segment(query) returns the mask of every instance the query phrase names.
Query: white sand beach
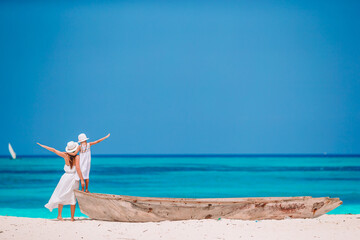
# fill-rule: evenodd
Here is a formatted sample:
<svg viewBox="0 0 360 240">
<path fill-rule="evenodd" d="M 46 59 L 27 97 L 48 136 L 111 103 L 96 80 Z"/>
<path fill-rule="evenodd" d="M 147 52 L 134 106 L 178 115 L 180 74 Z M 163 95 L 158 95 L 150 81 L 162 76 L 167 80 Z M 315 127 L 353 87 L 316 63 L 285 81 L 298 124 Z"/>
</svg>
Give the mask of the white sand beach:
<svg viewBox="0 0 360 240">
<path fill-rule="evenodd" d="M 341 240 L 360 239 L 360 215 L 325 215 L 315 219 L 297 219 L 275 220 L 249 221 L 220 219 L 222 220 L 192 220 L 186 221 L 138 223 L 111 222 L 86 219 L 78 219 L 74 222 L 67 220 L 62 222 L 55 220 L 0 216 L 0 239 L 77 239 L 81 240 L 96 239 L 115 239 L 119 240 L 142 239 L 150 240 L 155 239 L 178 240 L 193 239 L 249 239 L 253 240 L 257 239 L 261 240 L 268 239 L 272 240 L 279 239 L 323 239 L 330 240 L 337 239 Z"/>
</svg>

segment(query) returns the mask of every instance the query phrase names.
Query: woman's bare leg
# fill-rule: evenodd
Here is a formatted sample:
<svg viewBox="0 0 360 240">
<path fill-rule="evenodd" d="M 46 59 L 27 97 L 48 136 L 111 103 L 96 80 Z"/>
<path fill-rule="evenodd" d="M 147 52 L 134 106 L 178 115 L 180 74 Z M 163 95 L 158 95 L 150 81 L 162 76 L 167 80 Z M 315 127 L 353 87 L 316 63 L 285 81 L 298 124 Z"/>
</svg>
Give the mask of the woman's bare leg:
<svg viewBox="0 0 360 240">
<path fill-rule="evenodd" d="M 70 205 L 71 211 L 71 221 L 74 221 L 74 217 L 76 205 Z"/>
<path fill-rule="evenodd" d="M 85 179 L 86 191 L 85 192 L 89 193 L 88 189 L 89 183 L 89 179 Z"/>
<path fill-rule="evenodd" d="M 62 214 L 63 205 L 62 204 L 58 204 L 58 215 L 57 219 L 61 221 L 63 221 Z"/>
</svg>

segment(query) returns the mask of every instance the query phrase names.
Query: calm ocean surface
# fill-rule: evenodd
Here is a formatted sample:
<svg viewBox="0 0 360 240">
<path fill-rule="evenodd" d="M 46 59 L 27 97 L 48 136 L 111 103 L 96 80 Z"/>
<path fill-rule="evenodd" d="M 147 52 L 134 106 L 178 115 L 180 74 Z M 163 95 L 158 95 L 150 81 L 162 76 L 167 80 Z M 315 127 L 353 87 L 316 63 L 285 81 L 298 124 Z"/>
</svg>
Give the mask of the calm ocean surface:
<svg viewBox="0 0 360 240">
<path fill-rule="evenodd" d="M 360 158 L 354 157 L 137 157 L 93 157 L 90 178 L 90 191 L 95 192 L 128 195 L 158 197 L 186 197 L 190 198 L 288 196 L 339 197 L 344 204 L 330 213 L 339 214 L 347 213 L 360 214 Z M 60 158 L 40 158 L 33 157 L 14 160 L 6 158 L 0 158 L 0 215 L 49 218 L 55 218 L 57 214 L 57 208 L 51 213 L 44 207 L 63 173 L 64 161 Z M 68 218 L 70 214 L 69 207 L 64 207 L 63 216 Z M 77 208 L 75 216 L 84 216 Z"/>
</svg>

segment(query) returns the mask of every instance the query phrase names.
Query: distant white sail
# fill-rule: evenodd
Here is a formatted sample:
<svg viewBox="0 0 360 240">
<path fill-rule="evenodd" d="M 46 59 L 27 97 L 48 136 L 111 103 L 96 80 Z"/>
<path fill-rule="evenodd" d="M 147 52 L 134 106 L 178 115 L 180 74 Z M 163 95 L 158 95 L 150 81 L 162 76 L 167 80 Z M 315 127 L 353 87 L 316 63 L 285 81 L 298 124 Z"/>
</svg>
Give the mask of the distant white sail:
<svg viewBox="0 0 360 240">
<path fill-rule="evenodd" d="M 16 159 L 16 154 L 13 149 L 10 143 L 9 144 L 8 146 L 10 154 L 13 159 Z"/>
</svg>

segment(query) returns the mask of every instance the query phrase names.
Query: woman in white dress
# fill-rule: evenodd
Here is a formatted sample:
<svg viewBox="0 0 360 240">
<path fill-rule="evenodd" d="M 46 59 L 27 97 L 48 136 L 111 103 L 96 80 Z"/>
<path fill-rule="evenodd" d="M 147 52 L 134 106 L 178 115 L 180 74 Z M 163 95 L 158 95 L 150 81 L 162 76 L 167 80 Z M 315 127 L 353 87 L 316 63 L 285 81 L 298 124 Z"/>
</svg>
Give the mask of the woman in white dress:
<svg viewBox="0 0 360 240">
<path fill-rule="evenodd" d="M 66 149 L 65 147 L 66 152 L 62 152 L 50 147 L 37 143 L 37 144 L 46 149 L 56 154 L 65 160 L 64 172 L 65 171 L 55 189 L 49 201 L 45 206 L 47 208 L 51 211 L 55 208 L 58 208 L 58 220 L 63 220 L 62 213 L 63 205 L 70 205 L 71 211 L 71 221 L 74 221 L 75 208 L 76 204 L 76 200 L 74 190 L 79 188 L 79 181 L 75 179 L 76 173 L 78 174 L 81 181 L 82 188 L 85 184 L 80 168 L 79 159 L 79 155 L 72 155 L 69 153 L 73 153 L 78 149 L 78 144 L 72 141 L 68 143 Z"/>
</svg>

